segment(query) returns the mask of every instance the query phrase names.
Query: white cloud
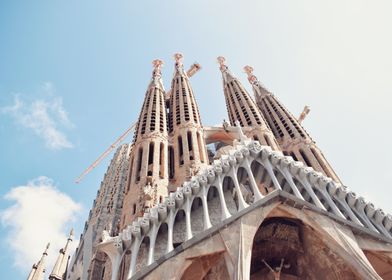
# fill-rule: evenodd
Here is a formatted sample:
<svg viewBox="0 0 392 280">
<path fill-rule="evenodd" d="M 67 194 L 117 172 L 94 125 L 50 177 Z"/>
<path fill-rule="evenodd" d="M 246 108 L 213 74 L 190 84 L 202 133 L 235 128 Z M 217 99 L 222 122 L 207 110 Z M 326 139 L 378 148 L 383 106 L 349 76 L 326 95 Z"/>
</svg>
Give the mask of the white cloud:
<svg viewBox="0 0 392 280">
<path fill-rule="evenodd" d="M 14 98 L 14 103 L 13 105 L 1 108 L 2 113 L 12 116 L 18 124 L 31 130 L 45 141 L 45 145 L 49 148 L 55 150 L 66 148 L 72 148 L 73 144 L 68 139 L 64 132 L 60 130 L 61 127 L 68 128 L 73 126 L 72 122 L 69 120 L 67 111 L 63 108 L 62 98 L 54 95 L 53 85 L 50 83 L 45 83 L 43 86 L 43 91 L 50 97 L 46 99 L 39 99 L 35 100 L 30 103 L 25 103 L 17 94 Z"/>
<path fill-rule="evenodd" d="M 2 224 L 8 231 L 6 241 L 12 252 L 15 266 L 27 272 L 31 267 L 32 264 L 37 262 L 41 256 L 46 245 L 49 241 L 51 244 L 47 261 L 47 271 L 51 270 L 58 254 L 58 250 L 63 247 L 67 239 L 67 235 L 71 227 L 71 223 L 76 221 L 77 213 L 81 211 L 81 206 L 56 188 L 52 179 L 43 176 L 35 179 L 29 182 L 24 186 L 18 186 L 13 188 L 5 195 L 4 199 L 15 202 L 11 206 L 0 212 L 0 216 Z M 72 246 L 76 246 L 78 242 L 74 241 Z"/>
</svg>

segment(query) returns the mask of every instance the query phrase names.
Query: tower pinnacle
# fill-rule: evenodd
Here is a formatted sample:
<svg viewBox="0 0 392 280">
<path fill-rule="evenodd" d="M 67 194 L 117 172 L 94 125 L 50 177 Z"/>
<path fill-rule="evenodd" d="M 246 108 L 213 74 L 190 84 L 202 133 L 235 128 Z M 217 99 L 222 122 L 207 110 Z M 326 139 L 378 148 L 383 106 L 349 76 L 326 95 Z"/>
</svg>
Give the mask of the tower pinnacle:
<svg viewBox="0 0 392 280">
<path fill-rule="evenodd" d="M 136 218 L 142 214 L 144 210 L 149 208 L 161 202 L 167 194 L 168 176 L 167 151 L 168 141 L 165 92 L 162 81 L 161 68 L 164 62 L 160 59 L 156 59 L 152 62 L 153 66 L 153 80 L 149 85 L 146 92 L 144 101 L 136 127 L 132 150 L 130 154 L 130 164 L 128 182 L 123 204 L 124 213 L 127 213 L 122 216 L 122 226 L 128 225 Z M 148 186 L 152 186 L 152 195 L 146 201 L 144 190 Z"/>
<path fill-rule="evenodd" d="M 49 280 L 63 280 L 67 270 L 69 254 L 69 248 L 70 244 L 73 240 L 74 231 L 73 228 L 72 228 L 69 234 L 65 247 L 59 250 L 59 255 L 54 266 L 52 271 L 49 277 Z"/>
<path fill-rule="evenodd" d="M 248 79 L 251 84 L 253 84 L 257 82 L 257 78 L 254 74 L 253 76 L 253 69 L 254 71 L 253 67 L 247 65 L 247 66 L 244 67 L 244 70 L 247 75 L 248 75 Z"/>
<path fill-rule="evenodd" d="M 48 243 L 45 249 L 39 262 L 38 263 L 33 265 L 27 280 L 42 280 L 44 279 L 45 269 L 45 260 L 48 254 L 48 250 L 50 246 L 50 243 Z"/>
<path fill-rule="evenodd" d="M 244 128 L 244 132 L 248 137 L 259 141 L 261 144 L 270 146 L 275 150 L 279 150 L 278 145 L 267 123 L 258 109 L 254 101 L 239 80 L 229 71 L 227 66 L 225 63 L 225 58 L 221 56 L 217 58 L 222 74 L 223 82 L 223 86 L 227 109 L 229 115 L 229 119 L 232 126 L 235 126 L 238 120 L 240 126 Z"/>
<path fill-rule="evenodd" d="M 184 56 L 180 53 L 174 54 L 175 64 L 175 72 L 172 81 L 171 93 L 169 104 L 169 127 L 170 137 L 172 144 L 169 148 L 169 178 L 173 186 L 182 182 L 200 169 L 207 161 L 207 154 L 205 148 L 204 136 L 198 108 L 194 94 L 188 76 L 184 70 L 182 60 Z"/>
<path fill-rule="evenodd" d="M 244 69 L 248 76 L 248 79 L 252 86 L 255 95 L 256 103 L 272 130 L 284 154 L 292 156 L 295 160 L 302 161 L 304 164 L 313 168 L 317 171 L 321 172 L 338 182 L 340 182 L 338 177 L 326 159 L 321 151 L 316 145 L 309 135 L 301 125 L 299 121 L 287 110 L 273 94 L 264 88 L 253 73 L 253 68 L 250 66 L 245 66 Z"/>
<path fill-rule="evenodd" d="M 154 70 L 153 72 L 154 74 L 155 75 L 159 73 L 161 76 L 161 67 L 162 67 L 164 63 L 163 61 L 159 59 L 156 59 L 152 61 L 153 66 Z"/>
<path fill-rule="evenodd" d="M 221 70 L 224 82 L 229 82 L 234 79 L 235 79 L 234 75 L 231 73 L 228 67 L 225 62 L 227 62 L 226 61 L 225 57 L 221 56 L 217 57 L 217 59 L 220 66 L 220 70 Z"/>
</svg>

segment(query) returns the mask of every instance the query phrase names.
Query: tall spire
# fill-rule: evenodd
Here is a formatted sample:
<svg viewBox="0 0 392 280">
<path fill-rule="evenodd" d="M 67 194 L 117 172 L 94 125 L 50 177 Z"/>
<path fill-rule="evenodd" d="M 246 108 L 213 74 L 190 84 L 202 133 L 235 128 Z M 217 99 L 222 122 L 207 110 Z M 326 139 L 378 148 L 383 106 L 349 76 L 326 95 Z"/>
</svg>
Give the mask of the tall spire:
<svg viewBox="0 0 392 280">
<path fill-rule="evenodd" d="M 33 265 L 27 280 L 43 280 L 44 278 L 46 268 L 45 267 L 46 263 L 45 265 L 46 258 L 48 254 L 48 250 L 50 246 L 50 243 L 48 243 L 45 249 L 39 262 L 38 263 Z"/>
<path fill-rule="evenodd" d="M 165 91 L 163 86 L 161 68 L 163 64 L 162 60 L 157 59 L 153 61 L 152 80 L 149 85 L 146 92 L 144 101 L 136 127 L 133 145 L 130 157 L 130 165 L 129 176 L 123 204 L 125 215 L 122 216 L 122 228 L 128 225 L 146 209 L 151 207 L 158 203 L 167 195 L 168 175 L 168 167 L 167 158 L 168 140 Z"/>
<path fill-rule="evenodd" d="M 321 172 L 338 182 L 340 182 L 340 180 L 318 147 L 296 118 L 286 109 L 274 95 L 264 87 L 253 73 L 253 68 L 250 66 L 245 66 L 244 69 L 248 76 L 248 79 L 252 86 L 256 101 L 259 108 L 267 121 L 280 145 L 281 148 L 284 153 L 291 156 L 296 160 L 302 161 L 306 165 L 311 167 L 317 171 Z"/>
<path fill-rule="evenodd" d="M 201 166 L 207 163 L 207 156 L 201 121 L 199 111 L 194 94 L 193 90 L 190 83 L 189 78 L 184 69 L 182 61 L 183 57 L 181 53 L 174 54 L 175 64 L 175 70 L 171 85 L 171 93 L 169 103 L 169 127 L 170 137 L 172 145 L 169 148 L 169 177 L 171 185 L 175 186 L 182 183 L 187 178 L 198 172 Z"/>
<path fill-rule="evenodd" d="M 70 243 L 73 241 L 74 233 L 73 229 L 71 229 L 65 247 L 59 250 L 59 255 L 53 268 L 52 272 L 49 277 L 49 280 L 65 280 L 66 272 L 67 269 L 70 250 Z"/>
<path fill-rule="evenodd" d="M 271 146 L 273 150 L 278 150 L 278 144 L 273 135 L 268 125 L 257 107 L 255 103 L 241 83 L 229 70 L 228 66 L 225 63 L 226 61 L 224 57 L 220 56 L 217 58 L 222 74 L 225 99 L 230 122 L 232 126 L 235 126 L 237 121 L 241 124 L 239 125 L 244 128 L 244 133 L 249 137 L 259 141 L 261 144 Z"/>
</svg>

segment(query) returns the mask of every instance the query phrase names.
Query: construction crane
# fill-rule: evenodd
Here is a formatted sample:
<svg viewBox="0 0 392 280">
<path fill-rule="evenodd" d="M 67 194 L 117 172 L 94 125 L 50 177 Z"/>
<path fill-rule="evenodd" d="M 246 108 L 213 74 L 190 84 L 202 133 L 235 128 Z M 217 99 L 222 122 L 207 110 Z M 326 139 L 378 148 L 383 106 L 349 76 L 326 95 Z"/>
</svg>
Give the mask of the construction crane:
<svg viewBox="0 0 392 280">
<path fill-rule="evenodd" d="M 310 111 L 310 107 L 306 105 L 303 110 L 298 119 L 298 122 L 300 123 L 304 122 L 303 121 L 309 113 Z"/>
<path fill-rule="evenodd" d="M 135 122 L 112 144 L 110 145 L 108 149 L 107 149 L 79 176 L 75 181 L 75 183 L 80 183 L 81 180 L 89 173 L 107 156 L 112 152 L 112 150 L 116 148 L 128 135 L 133 129 L 135 127 L 136 123 L 137 122 Z"/>
</svg>

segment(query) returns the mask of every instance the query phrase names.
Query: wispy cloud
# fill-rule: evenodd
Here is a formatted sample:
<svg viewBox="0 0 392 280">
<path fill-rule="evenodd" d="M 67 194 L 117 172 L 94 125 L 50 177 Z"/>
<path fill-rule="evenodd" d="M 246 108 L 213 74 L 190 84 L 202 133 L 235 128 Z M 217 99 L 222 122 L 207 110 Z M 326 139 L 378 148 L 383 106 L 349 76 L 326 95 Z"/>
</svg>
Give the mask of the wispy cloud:
<svg viewBox="0 0 392 280">
<path fill-rule="evenodd" d="M 53 179 L 43 176 L 35 179 L 22 186 L 18 186 L 11 189 L 4 197 L 6 200 L 13 201 L 12 205 L 0 213 L 0 218 L 3 226 L 7 229 L 9 229 L 6 241 L 13 253 L 13 257 L 15 266 L 27 272 L 30 268 L 32 264 L 38 261 L 47 243 L 50 242 L 51 246 L 49 251 L 47 267 L 51 269 L 58 254 L 58 250 L 63 247 L 66 241 L 70 225 L 76 218 L 81 206 L 64 193 L 60 192 L 54 185 Z M 76 245 L 77 241 L 72 243 Z"/>
<path fill-rule="evenodd" d="M 38 99 L 31 102 L 25 102 L 20 95 L 15 95 L 13 105 L 7 106 L 0 109 L 3 114 L 7 114 L 15 119 L 16 123 L 31 130 L 45 141 L 45 145 L 50 149 L 57 150 L 65 148 L 72 148 L 73 144 L 69 141 L 62 128 L 69 128 L 73 126 L 72 122 L 69 119 L 68 114 L 63 105 L 62 98 L 55 95 L 53 85 L 50 83 L 45 83 L 41 89 L 49 96 L 44 99 Z"/>
</svg>

